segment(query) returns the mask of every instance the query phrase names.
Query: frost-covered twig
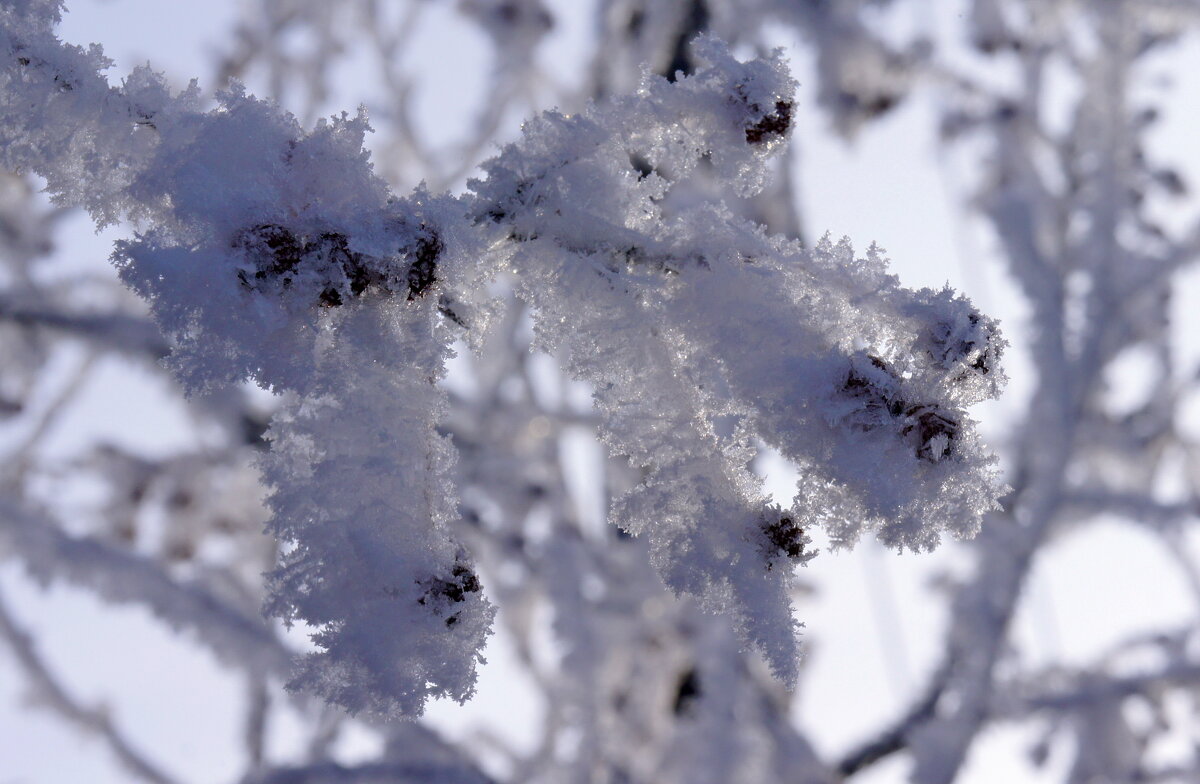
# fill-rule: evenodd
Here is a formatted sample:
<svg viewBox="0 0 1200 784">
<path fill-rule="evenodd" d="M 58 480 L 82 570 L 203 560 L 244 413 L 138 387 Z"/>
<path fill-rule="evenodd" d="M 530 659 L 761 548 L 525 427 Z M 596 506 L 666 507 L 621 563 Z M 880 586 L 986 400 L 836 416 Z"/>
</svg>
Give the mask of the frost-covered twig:
<svg viewBox="0 0 1200 784">
<path fill-rule="evenodd" d="M 492 614 L 470 556 L 456 538 L 451 446 L 435 431 L 446 397 L 437 387 L 451 340 L 463 330 L 480 341 L 491 309 L 485 285 L 503 270 L 513 273 L 519 297 L 532 305 L 542 346 L 565 351 L 570 372 L 595 385 L 603 438 L 644 476 L 614 509 L 619 525 L 645 538 L 668 586 L 728 615 L 786 683 L 797 676 L 796 627 L 787 593 L 791 564 L 806 561 L 807 528 L 822 524 L 847 545 L 868 529 L 890 545 L 929 550 L 944 532 L 969 537 L 1003 488 L 964 408 L 997 392 L 1002 381 L 996 325 L 951 291 L 903 290 L 876 249 L 859 259 L 847 242 L 807 250 L 734 216 L 718 202 L 687 205 L 681 186 L 703 166 L 744 195 L 762 189 L 766 160 L 781 148 L 793 123 L 792 83 L 778 54 L 741 64 L 715 39 L 697 42 L 697 72 L 673 83 L 649 77 L 638 93 L 573 117 L 547 113 L 491 162 L 469 197 L 391 196 L 362 151 L 366 119 L 343 117 L 304 132 L 292 117 L 237 90 L 222 95 L 217 110 L 203 112 L 195 89 L 172 97 L 159 78 L 144 68 L 116 89 L 96 74 L 102 55 L 62 46 L 50 32 L 54 14 L 35 4 L 6 13 L 11 100 L 2 123 L 9 163 L 44 173 L 58 199 L 86 205 L 100 222 L 128 216 L 150 227 L 114 255 L 126 282 L 145 297 L 177 347 L 171 362 L 193 390 L 247 378 L 296 397 L 275 423 L 264 473 L 274 488 L 272 529 L 286 545 L 266 606 L 275 615 L 312 624 L 319 647 L 293 682 L 353 710 L 389 716 L 417 714 L 431 695 L 467 699 Z M 800 495 L 789 511 L 770 506 L 747 468 L 758 438 L 777 448 L 806 472 Z M 73 159 L 87 159 L 92 176 L 80 184 L 62 168 Z M 80 127 L 48 128 L 46 116 L 72 112 Z M 15 112 L 18 100 L 40 101 L 40 113 Z"/>
<path fill-rule="evenodd" d="M 838 774 L 847 778 L 906 748 L 909 744 L 908 735 L 934 717 L 937 704 L 945 689 L 949 667 L 942 665 L 917 701 L 897 720 L 871 740 L 857 747 L 840 759 L 834 767 Z"/>
<path fill-rule="evenodd" d="M 490 784 L 491 780 L 480 772 L 455 765 L 415 762 L 388 762 L 370 763 L 354 766 L 343 765 L 333 762 L 325 762 L 302 767 L 292 767 L 268 770 L 243 779 L 242 784 L 441 784 Z"/>
<path fill-rule="evenodd" d="M 155 358 L 163 358 L 169 354 L 170 347 L 156 327 L 148 319 L 135 317 L 123 312 L 73 312 L 62 308 L 33 306 L 0 299 L 0 320 L 8 320 L 26 327 L 56 330 L 118 351 Z"/>
<path fill-rule="evenodd" d="M 1124 677 L 1104 677 L 1093 674 L 1081 676 L 1076 684 L 1046 692 L 1026 694 L 1019 692 L 1014 696 L 998 699 L 1001 716 L 1021 717 L 1030 711 L 1071 712 L 1086 708 L 1094 703 L 1119 701 L 1132 696 L 1157 694 L 1168 688 L 1194 689 L 1200 681 L 1200 663 L 1179 662 L 1156 671 Z"/>
<path fill-rule="evenodd" d="M 1164 279 L 1149 290 L 1135 283 L 1177 252 L 1152 219 L 1135 183 L 1145 183 L 1146 191 L 1169 187 L 1170 178 L 1156 173 L 1142 151 L 1130 84 L 1136 60 L 1177 28 L 1172 12 L 1163 12 L 1148 23 L 1165 36 L 1143 38 L 1133 20 L 1145 9 L 1138 3 L 1077 6 L 1068 3 L 978 2 L 974 7 L 997 11 L 992 30 L 1021 67 L 1023 79 L 1016 99 L 984 110 L 994 146 L 979 200 L 1005 251 L 1011 269 L 1033 307 L 1032 357 L 1038 378 L 1014 462 L 1014 493 L 1005 501 L 1005 513 L 990 519 L 976 544 L 977 571 L 956 593 L 947 645 L 954 668 L 935 717 L 908 737 L 916 758 L 915 779 L 932 784 L 954 780 L 977 734 L 990 721 L 998 688 L 997 669 L 1029 569 L 1055 531 L 1068 520 L 1112 506 L 1152 522 L 1187 511 L 1158 503 L 1140 505 L 1138 494 L 1151 495 L 1162 463 L 1151 444 L 1168 440 L 1177 397 L 1161 302 L 1170 292 Z M 1129 348 L 1149 348 L 1162 378 L 1136 416 L 1111 417 L 1098 392 L 1115 357 Z M 1062 65 L 1063 56 L 1082 93 L 1065 131 L 1051 129 L 1044 98 L 1050 68 Z M 1085 30 L 1102 46 L 1061 46 L 1061 40 Z M 1105 458 L 1136 461 L 1141 470 L 1122 474 L 1105 466 Z M 1079 761 L 1092 752 L 1081 746 Z"/>
<path fill-rule="evenodd" d="M 181 583 L 169 577 L 159 564 L 95 539 L 69 536 L 44 517 L 6 502 L 0 508 L 0 544 L 19 558 L 32 577 L 41 582 L 61 580 L 84 587 L 113 602 L 142 604 L 171 627 L 193 632 L 198 642 L 212 649 L 221 661 L 261 674 L 281 674 L 291 670 L 292 657 L 261 619 L 246 616 L 200 585 Z"/>
</svg>

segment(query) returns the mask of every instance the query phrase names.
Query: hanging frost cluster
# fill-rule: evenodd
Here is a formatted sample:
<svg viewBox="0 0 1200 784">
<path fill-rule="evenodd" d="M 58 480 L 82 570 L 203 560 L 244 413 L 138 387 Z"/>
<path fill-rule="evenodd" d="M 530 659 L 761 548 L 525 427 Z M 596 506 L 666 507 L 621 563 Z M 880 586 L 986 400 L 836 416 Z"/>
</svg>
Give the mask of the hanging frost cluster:
<svg viewBox="0 0 1200 784">
<path fill-rule="evenodd" d="M 319 650 L 300 663 L 293 683 L 354 711 L 390 716 L 418 714 L 429 697 L 469 698 L 493 614 L 469 552 L 455 537 L 454 445 L 436 430 L 446 402 L 439 386 L 455 338 L 477 339 L 488 327 L 488 283 L 505 272 L 534 312 L 540 347 L 562 352 L 571 373 L 593 385 L 604 441 L 639 470 L 642 480 L 613 506 L 612 521 L 647 541 L 664 582 L 727 616 L 787 683 L 797 676 L 796 626 L 788 596 L 791 567 L 810 558 L 808 530 L 819 524 L 844 545 L 870 530 L 889 546 L 928 550 L 944 532 L 969 537 L 1001 491 L 992 459 L 981 447 L 964 407 L 995 394 L 1002 382 L 997 325 L 952 291 L 904 290 L 874 249 L 860 258 L 846 241 L 805 248 L 737 217 L 719 201 L 698 198 L 700 179 L 714 179 L 747 196 L 763 188 L 768 159 L 783 147 L 794 121 L 793 82 L 778 54 L 741 64 L 716 39 L 697 39 L 698 72 L 673 83 L 648 75 L 637 93 L 573 116 L 550 113 L 528 123 L 520 140 L 489 161 L 465 195 L 391 195 L 362 149 L 367 120 L 343 116 L 306 130 L 280 108 L 232 89 L 206 111 L 195 87 L 174 96 L 155 73 L 141 68 L 115 88 L 98 73 L 108 65 L 99 50 L 65 46 L 53 36 L 57 2 L 20 0 L 0 11 L 0 164 L 42 175 L 54 199 L 86 207 L 99 223 L 130 220 L 140 231 L 113 255 L 126 283 L 144 297 L 176 347 L 171 363 L 192 390 L 251 379 L 291 400 L 272 425 L 265 469 L 282 556 L 270 580 L 269 613 L 310 626 Z M 798 465 L 803 479 L 790 509 L 771 504 L 748 465 L 764 442 Z"/>
</svg>

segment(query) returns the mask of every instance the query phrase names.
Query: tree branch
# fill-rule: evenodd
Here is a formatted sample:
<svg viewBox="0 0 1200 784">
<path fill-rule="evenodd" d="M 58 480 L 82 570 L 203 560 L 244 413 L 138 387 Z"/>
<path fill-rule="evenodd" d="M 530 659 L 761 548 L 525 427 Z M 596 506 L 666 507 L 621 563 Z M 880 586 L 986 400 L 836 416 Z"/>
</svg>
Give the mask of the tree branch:
<svg viewBox="0 0 1200 784">
<path fill-rule="evenodd" d="M 69 536 L 48 520 L 8 502 L 0 502 L 0 540 L 20 556 L 32 576 L 42 582 L 59 579 L 87 588 L 111 602 L 142 604 L 173 628 L 194 631 L 197 641 L 211 650 L 225 663 L 256 673 L 288 674 L 293 657 L 263 620 L 248 617 L 200 584 L 180 582 L 170 577 L 157 563 L 94 539 Z"/>
<path fill-rule="evenodd" d="M 104 708 L 86 708 L 66 691 L 38 654 L 31 636 L 17 625 L 4 604 L 0 600 L 0 635 L 8 644 L 43 705 L 56 712 L 81 729 L 100 738 L 123 766 L 137 777 L 156 784 L 173 784 L 177 781 L 134 749 L 115 725 Z"/>
</svg>

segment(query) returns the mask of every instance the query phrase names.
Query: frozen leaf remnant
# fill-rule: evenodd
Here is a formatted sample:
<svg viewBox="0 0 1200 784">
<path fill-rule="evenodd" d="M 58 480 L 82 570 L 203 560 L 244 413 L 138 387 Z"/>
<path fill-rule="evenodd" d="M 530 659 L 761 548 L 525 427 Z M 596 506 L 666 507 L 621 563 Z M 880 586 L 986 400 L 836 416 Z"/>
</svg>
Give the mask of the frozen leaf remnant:
<svg viewBox="0 0 1200 784">
<path fill-rule="evenodd" d="M 697 71 L 672 82 L 648 75 L 637 92 L 573 116 L 545 113 L 484 167 L 464 196 L 390 193 L 362 148 L 367 119 L 343 115 L 306 130 L 287 112 L 234 88 L 205 111 L 195 88 L 173 96 L 158 75 L 142 69 L 114 88 L 98 72 L 108 65 L 100 53 L 63 45 L 52 35 L 58 4 L 31 0 L 0 9 L 0 141 L 5 165 L 43 175 L 55 199 L 88 208 L 99 224 L 130 219 L 142 230 L 113 254 L 125 282 L 146 299 L 175 348 L 171 361 L 180 379 L 193 391 L 250 379 L 290 400 L 271 426 L 263 473 L 273 489 L 271 529 L 284 545 L 266 605 L 272 615 L 310 625 L 319 650 L 303 660 L 292 683 L 356 712 L 392 717 L 418 715 L 430 697 L 469 698 L 494 613 L 468 551 L 458 538 L 453 445 L 436 430 L 446 404 L 440 381 L 456 335 L 486 330 L 489 308 L 487 285 L 501 270 L 513 274 L 521 298 L 533 308 L 540 345 L 565 352 L 570 372 L 593 385 L 603 438 L 638 469 L 643 480 L 613 505 L 614 522 L 646 540 L 665 584 L 725 614 L 786 683 L 797 678 L 797 626 L 789 601 L 789 567 L 810 558 L 808 531 L 821 524 L 845 544 L 867 529 L 897 548 L 930 549 L 944 532 L 969 536 L 1001 491 L 991 459 L 982 449 L 964 407 L 997 392 L 1001 343 L 994 324 L 953 293 L 902 289 L 876 249 L 859 258 L 847 242 L 806 249 L 735 216 L 723 204 L 686 198 L 688 180 L 705 171 L 744 196 L 758 192 L 794 124 L 794 84 L 779 53 L 741 63 L 715 38 L 696 39 Z M 804 479 L 791 509 L 772 507 L 748 465 L 763 441 L 803 468 Z M 702 690 L 695 676 L 680 689 L 680 710 Z"/>
</svg>

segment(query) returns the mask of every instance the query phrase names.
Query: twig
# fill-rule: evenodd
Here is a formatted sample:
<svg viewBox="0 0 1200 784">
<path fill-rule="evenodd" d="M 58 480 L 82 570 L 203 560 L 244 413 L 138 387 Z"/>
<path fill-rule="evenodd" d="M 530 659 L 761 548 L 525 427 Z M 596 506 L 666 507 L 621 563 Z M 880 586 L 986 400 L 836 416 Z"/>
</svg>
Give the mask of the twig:
<svg viewBox="0 0 1200 784">
<path fill-rule="evenodd" d="M 180 582 L 170 577 L 157 563 L 94 539 L 69 536 L 49 520 L 4 501 L 0 506 L 0 542 L 6 543 L 21 557 L 30 573 L 37 579 L 46 582 L 56 578 L 86 587 L 111 602 L 142 604 L 175 629 L 188 629 L 195 633 L 197 641 L 211 649 L 222 661 L 258 674 L 287 674 L 290 669 L 292 656 L 264 621 L 247 616 L 199 584 Z"/>
<path fill-rule="evenodd" d="M 38 654 L 31 636 L 17 625 L 1 600 L 0 603 L 0 635 L 8 644 L 40 699 L 39 703 L 56 712 L 83 730 L 100 738 L 123 766 L 138 777 L 156 784 L 175 784 L 176 780 L 164 772 L 134 749 L 115 725 L 105 709 L 85 707 L 65 690 Z"/>
<path fill-rule="evenodd" d="M 907 747 L 907 738 L 912 729 L 933 717 L 937 704 L 947 685 L 950 668 L 943 665 L 937 672 L 919 701 L 912 706 L 900 719 L 873 740 L 862 745 L 844 757 L 836 764 L 835 769 L 841 777 L 847 778 Z"/>
</svg>

